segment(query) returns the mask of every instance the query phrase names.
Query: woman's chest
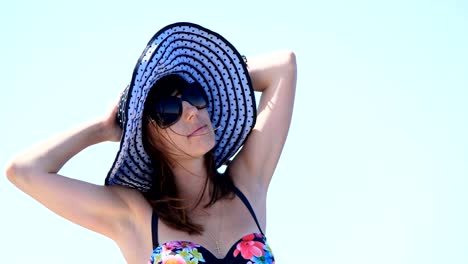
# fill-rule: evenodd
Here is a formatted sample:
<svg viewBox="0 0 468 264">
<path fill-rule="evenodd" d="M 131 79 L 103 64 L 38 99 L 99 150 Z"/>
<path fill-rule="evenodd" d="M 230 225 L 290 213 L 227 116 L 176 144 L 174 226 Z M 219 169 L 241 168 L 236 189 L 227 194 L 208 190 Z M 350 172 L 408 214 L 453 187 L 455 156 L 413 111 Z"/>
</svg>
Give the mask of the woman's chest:
<svg viewBox="0 0 468 264">
<path fill-rule="evenodd" d="M 244 236 L 240 239 L 236 241 L 223 257 L 217 256 L 209 249 L 199 244 L 188 241 L 170 241 L 162 244 L 155 248 L 149 260 L 149 264 L 160 264 L 175 263 L 179 264 L 188 263 L 201 263 L 214 264 L 219 263 L 242 264 L 253 264 L 257 263 L 268 264 L 274 263 L 274 258 L 271 249 L 267 243 L 266 239 L 262 233 L 252 233 Z"/>
</svg>

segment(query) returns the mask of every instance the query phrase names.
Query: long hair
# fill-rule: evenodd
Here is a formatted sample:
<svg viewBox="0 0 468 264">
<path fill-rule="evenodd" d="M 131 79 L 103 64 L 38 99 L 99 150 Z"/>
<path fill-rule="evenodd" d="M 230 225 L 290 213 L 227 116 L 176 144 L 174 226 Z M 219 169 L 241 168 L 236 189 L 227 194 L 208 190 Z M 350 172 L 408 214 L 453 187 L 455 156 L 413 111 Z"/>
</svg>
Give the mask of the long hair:
<svg viewBox="0 0 468 264">
<path fill-rule="evenodd" d="M 167 225 L 178 230 L 184 231 L 190 234 L 202 234 L 203 230 L 203 226 L 193 221 L 188 213 L 188 207 L 184 206 L 184 201 L 178 192 L 175 180 L 175 176 L 171 168 L 175 162 L 166 154 L 165 147 L 161 140 L 161 135 L 159 134 L 153 137 L 149 136 L 149 127 L 153 121 L 144 110 L 143 118 L 142 137 L 144 149 L 149 154 L 153 168 L 152 181 L 152 185 L 149 191 L 143 194 L 157 213 L 159 218 Z M 203 205 L 205 208 L 209 207 L 219 200 L 225 198 L 233 198 L 233 181 L 227 169 L 223 175 L 219 174 L 215 166 L 213 151 L 204 154 L 204 158 L 207 175 L 205 182 L 195 206 L 199 206 L 205 194 L 206 190 L 210 190 L 210 199 L 208 203 Z M 151 89 L 150 93 L 154 91 L 167 90 L 169 85 L 173 86 L 184 85 L 180 83 L 186 81 L 176 75 L 170 75 L 157 82 Z M 145 110 L 152 101 L 151 98 L 155 95 L 148 95 L 148 99 L 145 103 Z M 156 132 L 160 129 L 152 129 Z"/>
</svg>

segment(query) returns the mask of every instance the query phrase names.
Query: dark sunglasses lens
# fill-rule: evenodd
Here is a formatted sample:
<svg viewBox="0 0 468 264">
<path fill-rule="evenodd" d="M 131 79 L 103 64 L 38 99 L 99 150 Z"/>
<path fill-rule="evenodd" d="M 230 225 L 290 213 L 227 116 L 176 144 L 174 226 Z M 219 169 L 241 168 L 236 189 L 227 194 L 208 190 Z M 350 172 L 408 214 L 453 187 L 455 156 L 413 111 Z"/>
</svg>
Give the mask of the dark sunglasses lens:
<svg viewBox="0 0 468 264">
<path fill-rule="evenodd" d="M 157 118 L 154 118 L 157 123 L 161 128 L 165 128 L 177 122 L 179 119 L 182 111 L 179 99 L 174 97 L 167 97 L 163 98 L 156 103 L 155 107 Z"/>
<path fill-rule="evenodd" d="M 204 91 L 201 89 L 203 89 L 199 84 L 195 83 L 190 85 L 185 89 L 183 96 L 183 99 L 199 109 L 207 107 L 207 99 L 206 99 Z"/>
</svg>

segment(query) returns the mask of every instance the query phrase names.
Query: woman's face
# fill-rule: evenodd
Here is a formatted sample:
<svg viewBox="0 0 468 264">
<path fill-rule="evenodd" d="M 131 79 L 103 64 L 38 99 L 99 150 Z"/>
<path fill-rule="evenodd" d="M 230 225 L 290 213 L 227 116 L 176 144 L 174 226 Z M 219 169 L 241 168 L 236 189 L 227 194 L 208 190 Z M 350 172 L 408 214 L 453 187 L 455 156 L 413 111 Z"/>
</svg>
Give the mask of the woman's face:
<svg viewBox="0 0 468 264">
<path fill-rule="evenodd" d="M 154 120 L 150 120 L 151 124 L 148 125 L 149 132 L 149 136 L 156 137 L 156 142 L 161 142 L 166 153 L 172 157 L 178 159 L 189 159 L 202 157 L 215 146 L 215 135 L 207 109 L 208 108 L 199 109 L 186 101 L 182 101 L 182 108 L 183 110 L 179 120 L 174 124 L 164 129 L 159 127 Z"/>
</svg>

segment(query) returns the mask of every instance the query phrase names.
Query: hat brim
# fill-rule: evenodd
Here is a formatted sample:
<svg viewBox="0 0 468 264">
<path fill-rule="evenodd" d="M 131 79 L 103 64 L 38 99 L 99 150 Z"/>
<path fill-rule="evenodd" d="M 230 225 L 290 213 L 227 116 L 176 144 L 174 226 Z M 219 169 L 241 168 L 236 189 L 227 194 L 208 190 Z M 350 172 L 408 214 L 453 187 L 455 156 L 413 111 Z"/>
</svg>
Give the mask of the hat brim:
<svg viewBox="0 0 468 264">
<path fill-rule="evenodd" d="M 208 100 L 208 110 L 213 126 L 217 128 L 215 132 L 216 142 L 214 149 L 215 167 L 219 168 L 241 148 L 256 123 L 256 106 L 253 88 L 247 68 L 242 57 L 230 42 L 217 33 L 193 23 L 181 22 L 166 26 L 155 34 L 146 46 L 135 67 L 130 84 L 122 97 L 119 112 L 119 121 L 123 130 L 120 148 L 105 181 L 106 185 L 122 185 L 138 189 L 145 192 L 151 188 L 151 180 L 154 169 L 149 156 L 144 150 L 142 140 L 142 117 L 145 100 L 149 91 L 156 81 L 162 77 L 171 74 L 178 74 L 190 82 L 198 81 L 205 90 Z"/>
</svg>

